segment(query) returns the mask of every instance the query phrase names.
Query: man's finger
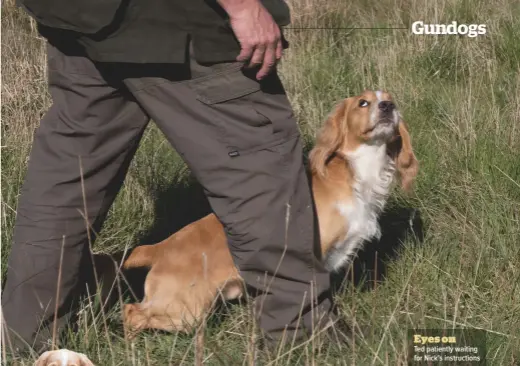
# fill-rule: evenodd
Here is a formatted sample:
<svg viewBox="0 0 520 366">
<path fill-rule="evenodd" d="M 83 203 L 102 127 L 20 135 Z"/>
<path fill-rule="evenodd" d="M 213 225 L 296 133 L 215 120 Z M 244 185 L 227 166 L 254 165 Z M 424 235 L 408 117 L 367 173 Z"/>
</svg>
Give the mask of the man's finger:
<svg viewBox="0 0 520 366">
<path fill-rule="evenodd" d="M 263 61 L 261 69 L 259 71 L 256 76 L 258 80 L 262 79 L 270 73 L 276 63 L 276 45 L 274 44 L 269 44 L 265 52 Z"/>
<path fill-rule="evenodd" d="M 253 55 L 250 60 L 249 67 L 253 67 L 259 65 L 263 63 L 264 55 L 266 49 L 264 45 L 258 45 L 255 49 Z"/>
<path fill-rule="evenodd" d="M 239 55 L 237 57 L 237 61 L 241 61 L 242 62 L 246 61 L 250 59 L 253 53 L 254 49 L 254 47 L 247 44 L 241 46 L 241 51 Z"/>
<path fill-rule="evenodd" d="M 277 43 L 276 48 L 276 59 L 279 60 L 282 58 L 283 52 L 283 47 L 282 42 L 280 39 Z"/>
</svg>

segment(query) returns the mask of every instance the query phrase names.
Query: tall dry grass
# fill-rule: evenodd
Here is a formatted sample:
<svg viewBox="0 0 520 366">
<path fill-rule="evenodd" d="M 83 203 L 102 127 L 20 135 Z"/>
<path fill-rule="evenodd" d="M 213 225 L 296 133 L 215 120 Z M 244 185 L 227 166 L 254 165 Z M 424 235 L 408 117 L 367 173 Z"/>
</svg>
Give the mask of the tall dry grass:
<svg viewBox="0 0 520 366">
<path fill-rule="evenodd" d="M 259 364 L 330 364 L 387 365 L 404 364 L 408 347 L 406 330 L 413 327 L 449 329 L 455 327 L 486 330 L 487 334 L 488 362 L 494 365 L 517 365 L 520 361 L 520 138 L 520 4 L 506 0 L 484 1 L 455 0 L 435 1 L 385 0 L 379 1 L 291 0 L 294 28 L 408 27 L 414 21 L 437 22 L 484 23 L 489 31 L 484 37 L 471 38 L 452 36 L 427 37 L 415 36 L 407 29 L 303 29 L 285 30 L 292 47 L 286 52 L 280 69 L 307 144 L 311 146 L 317 128 L 338 100 L 366 89 L 386 89 L 394 95 L 410 128 L 421 170 L 414 196 L 403 198 L 397 191 L 389 206 L 387 237 L 397 236 L 399 227 L 422 221 L 424 236 L 412 231 L 398 248 L 398 257 L 386 252 L 389 241 L 369 246 L 378 255 L 389 254 L 384 280 L 347 286 L 337 297 L 344 318 L 372 327 L 372 333 L 358 340 L 355 349 L 344 349 L 337 345 L 327 345 L 319 354 L 304 349 L 270 360 L 259 354 Z M 24 175 L 33 132 L 51 102 L 46 90 L 44 45 L 26 16 L 13 7 L 13 1 L 5 1 L 2 10 L 2 273 L 3 279 L 20 186 Z M 127 181 L 112 210 L 104 230 L 96 243 L 96 250 L 110 252 L 135 244 L 158 223 L 163 227 L 169 223 L 162 221 L 181 200 L 178 196 L 192 194 L 185 167 L 156 128 L 150 127 L 130 169 Z M 135 365 L 192 364 L 195 357 L 193 336 L 149 333 L 142 335 L 133 344 L 125 343 L 118 319 L 118 308 L 111 314 L 107 336 L 102 323 L 91 310 L 97 305 L 91 302 L 82 310 L 80 332 L 65 336 L 65 347 L 86 353 L 99 365 Z M 232 306 L 221 322 L 210 322 L 206 331 L 203 360 L 207 364 L 242 364 L 247 355 L 251 319 L 244 307 Z M 375 276 L 370 257 L 359 265 L 367 281 Z M 29 358 L 20 361 L 30 364 Z"/>
</svg>

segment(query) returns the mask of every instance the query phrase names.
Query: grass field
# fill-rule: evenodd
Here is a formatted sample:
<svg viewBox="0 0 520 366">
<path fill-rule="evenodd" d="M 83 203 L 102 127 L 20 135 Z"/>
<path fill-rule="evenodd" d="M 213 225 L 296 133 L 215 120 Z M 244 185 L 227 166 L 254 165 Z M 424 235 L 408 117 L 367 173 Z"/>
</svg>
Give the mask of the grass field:
<svg viewBox="0 0 520 366">
<path fill-rule="evenodd" d="M 309 30 L 286 30 L 291 46 L 279 68 L 309 148 L 316 130 L 337 101 L 366 89 L 385 89 L 393 94 L 410 129 L 421 170 L 413 196 L 404 199 L 396 190 L 385 217 L 383 241 L 369 245 L 355 265 L 354 280 L 336 296 L 345 319 L 371 327 L 371 334 L 357 340 L 354 350 L 328 343 L 319 353 L 301 349 L 272 358 L 258 353 L 258 364 L 359 365 L 405 365 L 408 328 L 479 329 L 487 331 L 487 358 L 491 365 L 520 365 L 520 2 L 504 0 L 379 0 L 291 0 L 294 27 L 408 27 L 415 19 L 431 23 L 486 23 L 488 34 L 475 38 L 452 36 L 415 36 L 409 29 Z M 44 43 L 26 16 L 14 8 L 13 1 L 2 2 L 2 218 L 2 281 L 14 222 L 18 194 L 25 172 L 33 132 L 51 102 L 46 90 Z M 186 205 L 197 192 L 188 178 L 189 172 L 158 130 L 152 125 L 147 131 L 122 190 L 95 245 L 96 252 L 111 252 L 163 237 L 199 214 L 197 210 Z M 178 365 L 195 363 L 194 335 L 144 333 L 132 343 L 125 342 L 116 307 L 106 323 L 98 317 L 92 320 L 92 302 L 82 310 L 80 332 L 67 335 L 65 347 L 86 353 L 98 365 Z M 234 305 L 220 322 L 210 322 L 205 331 L 203 361 L 209 365 L 238 365 L 250 362 L 250 319 L 244 307 Z M 27 358 L 18 362 L 28 365 L 35 360 Z"/>
</svg>

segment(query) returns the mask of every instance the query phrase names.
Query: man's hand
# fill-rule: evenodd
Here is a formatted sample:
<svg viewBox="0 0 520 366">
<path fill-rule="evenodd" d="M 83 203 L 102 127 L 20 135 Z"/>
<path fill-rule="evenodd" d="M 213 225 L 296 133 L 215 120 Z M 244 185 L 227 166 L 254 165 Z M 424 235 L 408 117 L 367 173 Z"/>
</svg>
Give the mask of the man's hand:
<svg viewBox="0 0 520 366">
<path fill-rule="evenodd" d="M 249 67 L 261 65 L 260 69 L 256 76 L 258 80 L 264 78 L 274 67 L 282 55 L 282 46 L 280 29 L 270 14 L 258 0 L 217 0 L 228 14 L 230 18 L 230 24 L 241 46 L 241 52 L 237 58 L 238 61 L 249 61 Z"/>
</svg>

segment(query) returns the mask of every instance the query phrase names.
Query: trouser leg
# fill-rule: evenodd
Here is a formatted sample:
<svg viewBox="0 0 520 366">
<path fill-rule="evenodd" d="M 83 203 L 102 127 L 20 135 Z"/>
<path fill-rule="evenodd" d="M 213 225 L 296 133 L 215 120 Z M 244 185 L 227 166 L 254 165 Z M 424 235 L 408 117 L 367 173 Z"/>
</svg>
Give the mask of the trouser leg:
<svg viewBox="0 0 520 366">
<path fill-rule="evenodd" d="M 296 329 L 299 335 L 304 325 L 309 331 L 320 315 L 327 313 L 331 307 L 329 292 L 329 275 L 316 256 L 315 223 L 310 189 L 302 160 L 302 147 L 296 123 L 282 85 L 275 73 L 259 84 L 251 75 L 244 74 L 237 63 L 205 67 L 198 65 L 192 66 L 193 80 L 185 82 L 173 82 L 158 78 L 126 80 L 130 90 L 185 160 L 205 190 L 213 210 L 224 225 L 233 258 L 248 286 L 262 294 L 255 302 L 260 328 L 274 339 L 281 339 L 286 328 L 293 336 Z"/>
<path fill-rule="evenodd" d="M 53 104 L 42 120 L 35 134 L 27 172 L 18 204 L 13 241 L 8 261 L 7 278 L 2 298 L 2 308 L 6 333 L 9 338 L 4 344 L 8 347 L 25 348 L 28 344 L 37 350 L 51 337 L 48 325 L 53 321 L 57 301 L 59 325 L 67 322 L 67 316 L 91 272 L 88 225 L 93 236 L 95 231 L 99 230 L 106 214 L 120 188 L 130 162 L 149 118 L 129 95 L 125 96 L 117 86 L 108 84 L 100 67 L 81 55 L 66 55 L 54 48 L 49 46 L 49 85 Z M 59 299 L 56 299 L 60 272 Z"/>
</svg>

